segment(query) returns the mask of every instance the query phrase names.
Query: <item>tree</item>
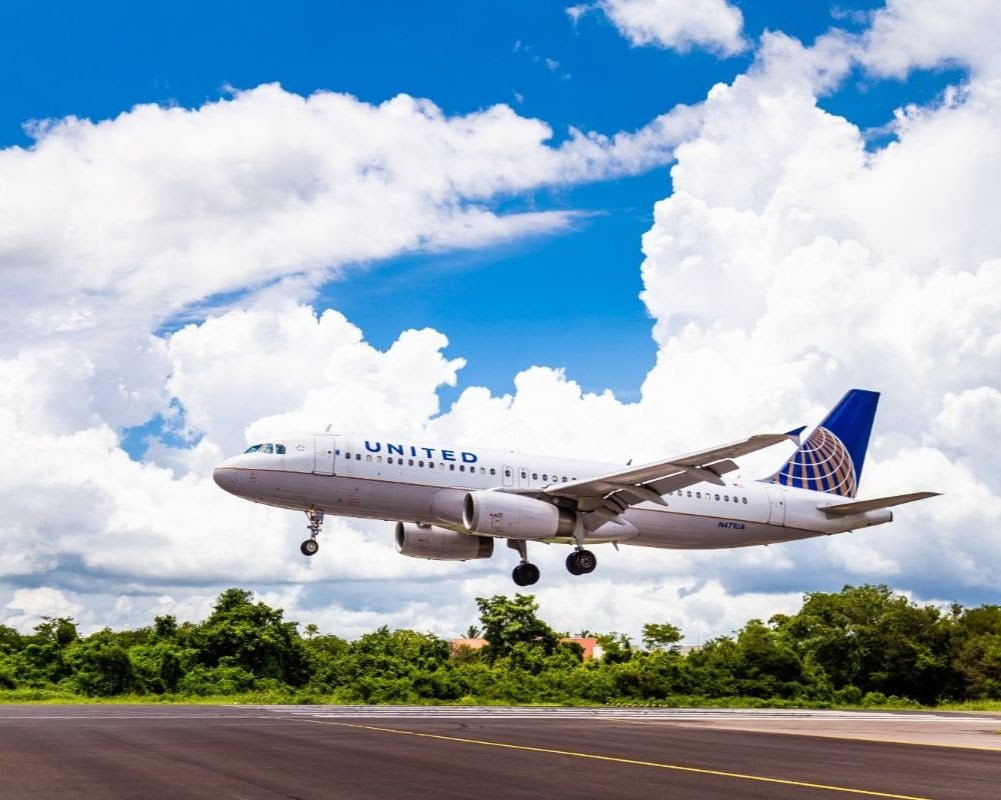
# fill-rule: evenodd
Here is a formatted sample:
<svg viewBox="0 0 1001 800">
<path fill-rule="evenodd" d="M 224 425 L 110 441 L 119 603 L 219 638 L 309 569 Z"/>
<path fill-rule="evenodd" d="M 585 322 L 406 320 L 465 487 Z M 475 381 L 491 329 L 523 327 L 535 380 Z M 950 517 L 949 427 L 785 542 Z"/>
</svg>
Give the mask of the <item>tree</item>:
<svg viewBox="0 0 1001 800">
<path fill-rule="evenodd" d="M 920 607 L 883 585 L 864 585 L 859 587 L 847 586 L 838 594 L 810 593 L 798 614 L 777 621 L 779 632 L 791 642 L 806 664 L 821 667 L 835 690 L 855 685 L 863 694 L 873 692 L 912 698 L 923 703 L 935 702 L 949 683 L 949 628 L 952 622 L 933 606 Z"/>
<path fill-rule="evenodd" d="M 200 660 L 208 667 L 217 667 L 225 661 L 226 666 L 243 670 L 259 678 L 270 678 L 295 686 L 303 685 L 309 678 L 308 661 L 296 623 L 283 621 L 283 610 L 273 609 L 262 602 L 253 603 L 253 592 L 234 588 L 227 590 L 220 595 L 210 616 L 199 628 L 196 634 Z"/>
<path fill-rule="evenodd" d="M 476 598 L 483 634 L 488 641 L 487 658 L 492 663 L 496 658 L 510 655 L 517 643 L 525 643 L 543 647 L 546 653 L 551 653 L 555 647 L 557 638 L 553 630 L 537 616 L 538 604 L 531 595 L 516 594 L 513 599 L 503 595 L 496 595 L 490 598 Z"/>
<path fill-rule="evenodd" d="M 682 640 L 683 634 L 679 628 L 670 623 L 648 623 L 643 626 L 642 633 L 642 639 L 645 647 L 649 650 L 662 650 L 669 649 Z"/>
</svg>

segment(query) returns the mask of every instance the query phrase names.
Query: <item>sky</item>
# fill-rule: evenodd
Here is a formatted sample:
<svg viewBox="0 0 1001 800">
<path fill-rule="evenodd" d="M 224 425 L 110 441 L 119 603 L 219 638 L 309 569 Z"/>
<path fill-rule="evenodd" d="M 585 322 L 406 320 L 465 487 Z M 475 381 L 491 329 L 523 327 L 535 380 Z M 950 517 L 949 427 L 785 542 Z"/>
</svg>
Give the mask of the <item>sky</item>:
<svg viewBox="0 0 1001 800">
<path fill-rule="evenodd" d="M 851 386 L 883 392 L 861 495 L 933 489 L 945 497 L 898 510 L 893 525 L 820 540 L 732 551 L 599 550 L 599 571 L 582 579 L 565 574 L 562 547 L 532 547 L 544 578 L 535 588 L 543 616 L 560 629 L 638 632 L 646 621 L 672 621 L 694 642 L 797 607 L 804 594 L 864 582 L 886 583 L 922 602 L 999 603 L 1001 472 L 990 444 L 1001 435 L 1001 203 L 995 190 L 1001 178 L 1001 12 L 993 2 L 788 3 L 652 0 L 455 3 L 260 3 L 23 4 L 0 14 L 0 431 L 17 458 L 0 475 L 0 622 L 28 630 L 44 615 L 73 615 L 85 629 L 142 625 L 158 613 L 199 620 L 226 586 L 250 588 L 297 620 L 349 638 L 383 624 L 456 635 L 475 621 L 475 597 L 511 592 L 512 552 L 464 565 L 416 561 L 394 553 L 391 524 L 328 518 L 317 557 L 299 556 L 301 515 L 247 504 L 212 484 L 212 465 L 265 436 L 292 429 L 335 429 L 618 461 L 656 459 L 760 432 L 813 424 Z M 788 454 L 779 448 L 742 462 L 747 478 L 765 475 Z"/>
</svg>

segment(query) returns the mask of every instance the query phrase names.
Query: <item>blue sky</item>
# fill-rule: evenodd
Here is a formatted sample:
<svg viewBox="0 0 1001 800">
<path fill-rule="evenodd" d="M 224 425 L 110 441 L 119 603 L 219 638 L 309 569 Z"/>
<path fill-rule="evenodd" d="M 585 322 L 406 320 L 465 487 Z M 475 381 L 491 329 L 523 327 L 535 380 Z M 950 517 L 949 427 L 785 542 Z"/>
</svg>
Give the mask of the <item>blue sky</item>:
<svg viewBox="0 0 1001 800">
<path fill-rule="evenodd" d="M 450 633 L 472 621 L 468 598 L 511 590 L 506 548 L 490 564 L 429 564 L 400 557 L 384 522 L 330 518 L 321 552 L 312 561 L 298 558 L 302 515 L 240 503 L 217 489 L 210 471 L 250 438 L 333 423 L 339 431 L 396 430 L 401 435 L 626 461 L 813 422 L 852 385 L 883 391 L 863 492 L 868 497 L 936 488 L 948 499 L 905 510 L 886 530 L 723 553 L 610 551 L 585 592 L 564 573 L 558 548 L 538 548 L 543 610 L 560 627 L 634 631 L 670 611 L 687 631 L 727 632 L 753 615 L 796 608 L 802 592 L 882 581 L 927 600 L 996 600 L 1001 474 L 989 443 L 1001 436 L 1001 31 L 997 2 L 970 0 L 802 3 L 725 0 L 596 0 L 572 19 L 570 1 L 372 3 L 292 2 L 11 3 L 0 12 L 0 435 L 32 454 L 15 473 L 0 474 L 0 621 L 28 629 L 41 615 L 78 615 L 85 626 L 144 624 L 155 612 L 196 619 L 235 582 L 294 612 L 295 618 L 350 636 L 381 624 Z M 664 32 L 679 19 L 697 41 L 700 8 L 719 24 L 742 14 L 738 39 L 640 44 L 616 10 L 659 6 Z"/>
<path fill-rule="evenodd" d="M 697 49 L 683 55 L 660 47 L 632 47 L 603 15 L 591 12 L 572 24 L 562 2 L 504 2 L 490 5 L 458 0 L 426 3 L 235 2 L 73 3 L 22 4 L 5 10 L 0 36 L 0 145 L 28 144 L 25 121 L 74 115 L 96 120 L 114 117 L 141 102 L 195 107 L 224 95 L 227 86 L 244 89 L 272 81 L 304 96 L 319 90 L 343 91 L 375 104 L 401 92 L 430 99 L 449 114 L 463 114 L 502 102 L 550 124 L 557 142 L 573 127 L 608 134 L 635 129 L 679 103 L 698 103 L 713 83 L 729 81 L 749 67 L 753 50 L 726 59 Z M 504 393 L 516 371 L 535 364 L 561 366 L 587 390 L 612 389 L 621 399 L 634 399 L 656 356 L 649 319 L 639 298 L 640 235 L 651 226 L 653 203 L 671 192 L 667 168 L 645 174 L 512 199 L 516 207 L 574 209 L 587 213 L 568 231 L 481 250 L 409 256 L 361 266 L 350 279 L 328 284 L 318 302 L 342 310 L 378 348 L 388 346 L 404 328 L 432 326 L 450 337 L 450 353 L 468 359 L 457 389 L 442 389 L 444 406 L 466 385 L 483 385 Z M 921 100 L 938 92 L 951 75 L 935 72 L 904 82 L 858 78 L 823 103 L 864 128 L 884 125 L 904 98 Z M 778 29 L 809 42 L 836 22 L 849 30 L 861 26 L 851 15 L 876 7 L 876 3 L 838 3 L 837 20 L 823 4 L 737 3 L 745 17 L 745 37 L 754 40 L 764 29 Z"/>
</svg>

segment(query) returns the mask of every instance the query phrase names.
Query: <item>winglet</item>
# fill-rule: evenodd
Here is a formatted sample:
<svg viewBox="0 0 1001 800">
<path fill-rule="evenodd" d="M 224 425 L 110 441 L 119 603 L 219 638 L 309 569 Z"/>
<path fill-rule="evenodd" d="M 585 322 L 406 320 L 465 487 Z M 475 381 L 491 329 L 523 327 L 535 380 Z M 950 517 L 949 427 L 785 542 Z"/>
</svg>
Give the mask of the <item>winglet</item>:
<svg viewBox="0 0 1001 800">
<path fill-rule="evenodd" d="M 801 435 L 808 426 L 802 426 L 785 433 L 785 436 L 791 441 L 798 446 L 801 445 Z"/>
</svg>

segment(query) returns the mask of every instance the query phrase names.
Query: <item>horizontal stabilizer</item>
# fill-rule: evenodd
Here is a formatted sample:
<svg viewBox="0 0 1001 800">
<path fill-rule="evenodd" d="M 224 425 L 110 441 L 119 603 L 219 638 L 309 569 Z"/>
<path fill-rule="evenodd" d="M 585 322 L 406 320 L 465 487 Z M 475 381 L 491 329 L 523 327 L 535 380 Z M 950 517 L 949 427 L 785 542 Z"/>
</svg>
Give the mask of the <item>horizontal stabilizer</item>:
<svg viewBox="0 0 1001 800">
<path fill-rule="evenodd" d="M 830 516 L 847 516 L 890 507 L 937 496 L 941 493 L 934 492 L 918 492 L 914 493 L 881 498 L 830 505 L 822 505 L 817 508 Z"/>
</svg>

